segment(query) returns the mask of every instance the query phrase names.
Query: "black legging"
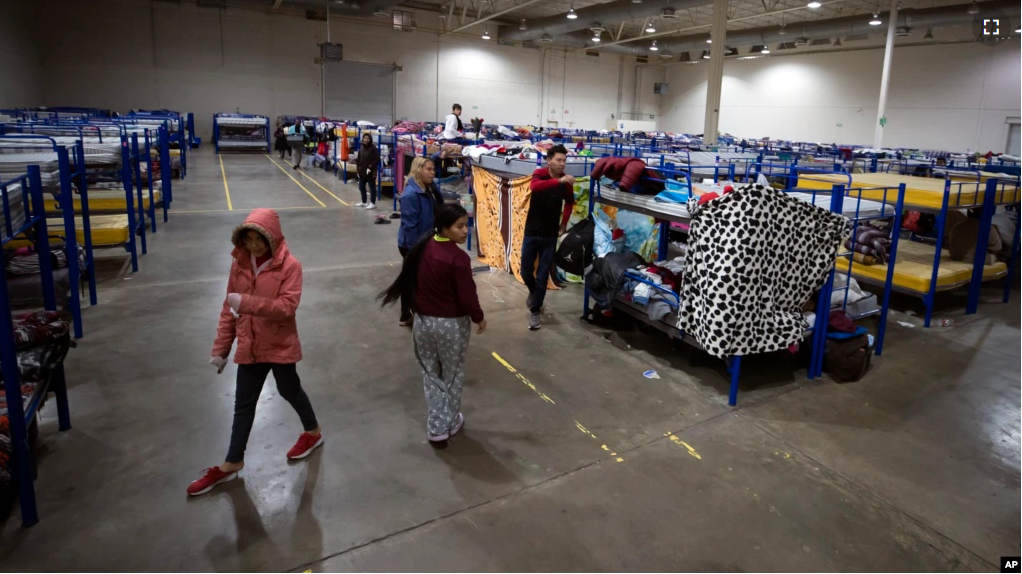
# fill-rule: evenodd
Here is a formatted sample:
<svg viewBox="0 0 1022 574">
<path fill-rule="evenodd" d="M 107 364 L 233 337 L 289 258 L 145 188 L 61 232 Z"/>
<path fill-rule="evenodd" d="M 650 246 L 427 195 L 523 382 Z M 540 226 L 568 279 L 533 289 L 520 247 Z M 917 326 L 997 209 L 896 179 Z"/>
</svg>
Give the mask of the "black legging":
<svg viewBox="0 0 1022 574">
<path fill-rule="evenodd" d="M 236 387 L 235 411 L 230 444 L 226 462 L 231 463 L 238 463 L 243 461 L 248 439 L 254 422 L 257 403 L 267 376 L 272 369 L 280 396 L 287 400 L 299 415 L 305 432 L 317 429 L 318 425 L 310 400 L 302 388 L 295 363 L 284 364 L 274 363 L 256 363 L 250 364 L 238 365 Z"/>
</svg>

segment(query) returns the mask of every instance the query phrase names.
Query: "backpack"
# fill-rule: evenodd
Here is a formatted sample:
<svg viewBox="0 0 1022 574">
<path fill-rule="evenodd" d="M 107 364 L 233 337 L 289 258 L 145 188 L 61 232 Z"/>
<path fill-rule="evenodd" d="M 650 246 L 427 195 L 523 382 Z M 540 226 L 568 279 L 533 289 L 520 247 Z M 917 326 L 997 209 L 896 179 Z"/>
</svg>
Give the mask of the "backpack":
<svg viewBox="0 0 1022 574">
<path fill-rule="evenodd" d="M 593 260 L 593 247 L 595 224 L 591 216 L 574 225 L 564 236 L 555 254 L 555 265 L 566 272 L 577 275 L 584 275 L 585 269 L 591 265 Z"/>
<path fill-rule="evenodd" d="M 827 337 L 824 361 L 824 371 L 838 382 L 854 382 L 862 378 L 869 371 L 873 349 L 866 334 L 860 334 L 846 338 L 838 339 Z"/>
</svg>

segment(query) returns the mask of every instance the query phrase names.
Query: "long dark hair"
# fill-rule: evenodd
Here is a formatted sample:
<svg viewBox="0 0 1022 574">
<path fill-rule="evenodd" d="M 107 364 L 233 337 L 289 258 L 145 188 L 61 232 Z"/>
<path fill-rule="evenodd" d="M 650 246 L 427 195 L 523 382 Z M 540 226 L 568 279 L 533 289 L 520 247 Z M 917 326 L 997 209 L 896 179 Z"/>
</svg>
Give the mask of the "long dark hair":
<svg viewBox="0 0 1022 574">
<path fill-rule="evenodd" d="M 377 299 L 382 301 L 382 307 L 392 304 L 405 296 L 412 302 L 414 311 L 414 298 L 417 287 L 418 272 L 421 259 L 427 245 L 433 239 L 432 234 L 428 233 L 422 237 L 408 253 L 405 258 L 399 275 L 387 289 L 377 295 Z M 434 232 L 439 235 L 443 230 L 451 227 L 461 218 L 467 216 L 466 210 L 460 204 L 445 204 L 437 208 L 434 220 Z"/>
</svg>

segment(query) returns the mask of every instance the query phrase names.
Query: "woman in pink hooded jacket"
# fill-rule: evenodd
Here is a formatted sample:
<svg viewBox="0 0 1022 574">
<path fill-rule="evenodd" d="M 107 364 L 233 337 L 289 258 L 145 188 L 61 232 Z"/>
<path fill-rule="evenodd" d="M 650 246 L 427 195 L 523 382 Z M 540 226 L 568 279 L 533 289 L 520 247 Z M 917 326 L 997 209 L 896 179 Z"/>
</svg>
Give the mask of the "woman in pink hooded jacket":
<svg viewBox="0 0 1022 574">
<path fill-rule="evenodd" d="M 295 316 L 300 301 L 302 286 L 302 265 L 289 251 L 283 236 L 278 214 L 270 209 L 256 209 L 232 233 L 233 261 L 228 281 L 227 296 L 220 314 L 219 324 L 210 362 L 222 373 L 235 339 L 238 343 L 234 361 L 238 365 L 235 410 L 230 446 L 224 464 L 206 469 L 202 477 L 187 487 L 190 495 L 204 494 L 220 484 L 236 478 L 242 468 L 245 449 L 255 416 L 256 405 L 266 377 L 272 371 L 280 394 L 297 412 L 305 430 L 287 454 L 289 460 L 303 459 L 324 442 L 310 402 L 302 387 L 295 366 L 302 357 Z"/>
</svg>

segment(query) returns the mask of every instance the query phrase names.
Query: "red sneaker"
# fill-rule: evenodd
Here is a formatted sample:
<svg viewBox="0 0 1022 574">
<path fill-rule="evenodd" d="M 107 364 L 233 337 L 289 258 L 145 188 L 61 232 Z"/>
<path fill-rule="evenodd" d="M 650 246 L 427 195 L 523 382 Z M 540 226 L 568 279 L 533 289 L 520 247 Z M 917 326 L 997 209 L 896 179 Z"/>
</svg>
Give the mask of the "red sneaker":
<svg viewBox="0 0 1022 574">
<path fill-rule="evenodd" d="M 287 456 L 288 460 L 298 460 L 307 457 L 317 447 L 324 443 L 322 434 L 318 435 L 313 435 L 307 432 L 303 432 L 300 436 L 295 445 L 288 451 Z"/>
<path fill-rule="evenodd" d="M 204 494 L 210 491 L 219 484 L 225 483 L 234 479 L 238 476 L 237 472 L 226 473 L 220 470 L 219 467 L 211 467 L 206 469 L 204 475 L 199 479 L 191 483 L 187 489 L 188 494 L 192 496 L 196 496 Z"/>
</svg>

